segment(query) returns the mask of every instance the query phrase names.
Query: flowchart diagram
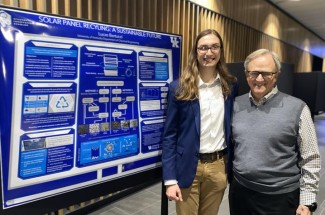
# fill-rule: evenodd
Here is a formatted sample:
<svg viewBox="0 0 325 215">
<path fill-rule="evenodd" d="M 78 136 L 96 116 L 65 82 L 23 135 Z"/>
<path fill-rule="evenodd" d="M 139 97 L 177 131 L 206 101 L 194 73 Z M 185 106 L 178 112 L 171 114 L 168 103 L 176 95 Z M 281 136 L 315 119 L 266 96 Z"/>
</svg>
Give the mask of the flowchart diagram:
<svg viewBox="0 0 325 215">
<path fill-rule="evenodd" d="M 80 166 L 105 161 L 136 154 L 140 151 L 138 141 L 139 133 L 137 99 L 136 56 L 135 50 L 121 49 L 117 49 L 105 47 L 98 47 L 86 46 L 81 48 L 81 56 L 83 63 L 81 69 L 81 79 L 86 81 L 80 83 L 79 115 L 78 120 L 78 143 L 80 147 L 80 157 L 79 162 Z"/>
</svg>

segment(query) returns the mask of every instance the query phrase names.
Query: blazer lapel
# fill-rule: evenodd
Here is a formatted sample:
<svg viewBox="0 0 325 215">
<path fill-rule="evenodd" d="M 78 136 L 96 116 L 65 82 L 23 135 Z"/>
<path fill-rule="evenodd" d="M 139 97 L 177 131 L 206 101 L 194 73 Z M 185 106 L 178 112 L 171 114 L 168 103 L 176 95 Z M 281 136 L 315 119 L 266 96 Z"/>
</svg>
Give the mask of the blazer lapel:
<svg viewBox="0 0 325 215">
<path fill-rule="evenodd" d="M 195 116 L 195 121 L 196 129 L 198 133 L 199 136 L 200 132 L 200 108 L 199 101 L 200 100 L 196 99 L 192 101 L 191 100 L 191 104 L 194 116 Z"/>
</svg>

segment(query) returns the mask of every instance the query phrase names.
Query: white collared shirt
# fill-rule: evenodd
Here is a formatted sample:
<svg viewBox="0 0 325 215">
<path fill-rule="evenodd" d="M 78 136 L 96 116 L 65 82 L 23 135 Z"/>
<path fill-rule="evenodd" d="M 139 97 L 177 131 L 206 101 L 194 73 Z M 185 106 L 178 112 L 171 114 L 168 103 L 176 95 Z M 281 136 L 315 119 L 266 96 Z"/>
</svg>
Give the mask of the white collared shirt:
<svg viewBox="0 0 325 215">
<path fill-rule="evenodd" d="M 264 104 L 265 102 L 271 98 L 276 94 L 278 93 L 278 89 L 276 85 L 271 91 L 262 98 L 261 97 L 260 101 L 257 101 L 253 98 L 251 90 L 249 93 L 249 97 L 250 99 L 257 107 Z"/>
<path fill-rule="evenodd" d="M 200 128 L 200 153 L 210 153 L 224 149 L 226 146 L 224 134 L 224 97 L 222 91 L 220 77 L 218 73 L 216 79 L 210 84 L 204 83 L 200 76 L 198 85 L 199 91 L 199 96 L 201 123 Z"/>
</svg>

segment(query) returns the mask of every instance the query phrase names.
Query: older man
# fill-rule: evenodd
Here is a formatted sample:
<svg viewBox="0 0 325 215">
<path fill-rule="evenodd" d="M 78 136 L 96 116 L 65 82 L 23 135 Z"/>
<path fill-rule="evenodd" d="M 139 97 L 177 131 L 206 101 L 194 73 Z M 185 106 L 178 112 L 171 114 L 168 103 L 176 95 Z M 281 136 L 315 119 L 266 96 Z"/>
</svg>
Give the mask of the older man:
<svg viewBox="0 0 325 215">
<path fill-rule="evenodd" d="M 308 106 L 302 101 L 279 91 L 276 85 L 281 68 L 279 58 L 275 53 L 265 49 L 260 49 L 250 54 L 244 63 L 246 78 L 251 91 L 235 99 L 232 125 L 234 154 L 233 167 L 233 178 L 231 182 L 229 193 L 230 215 L 309 215 L 317 208 L 316 197 L 318 190 L 320 166 L 320 158 L 315 130 Z"/>
</svg>

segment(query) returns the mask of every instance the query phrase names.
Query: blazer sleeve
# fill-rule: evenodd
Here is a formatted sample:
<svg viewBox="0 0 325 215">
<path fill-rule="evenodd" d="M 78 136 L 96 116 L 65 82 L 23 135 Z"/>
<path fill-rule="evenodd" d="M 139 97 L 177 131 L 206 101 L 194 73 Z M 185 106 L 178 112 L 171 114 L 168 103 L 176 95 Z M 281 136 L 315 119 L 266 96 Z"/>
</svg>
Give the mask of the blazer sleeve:
<svg viewBox="0 0 325 215">
<path fill-rule="evenodd" d="M 232 164 L 234 156 L 234 148 L 232 140 L 232 126 L 231 128 L 232 119 L 234 104 L 235 97 L 237 97 L 238 96 L 239 86 L 237 82 L 233 84 L 232 88 L 231 97 L 230 96 L 231 102 L 230 109 L 229 128 L 229 135 L 227 139 L 228 150 L 228 154 L 227 171 L 227 176 L 229 184 L 232 180 L 233 176 L 232 167 L 233 169 L 233 164 Z"/>
<path fill-rule="evenodd" d="M 177 88 L 178 82 L 172 82 L 169 88 L 168 95 L 167 111 L 166 118 L 163 135 L 162 148 L 162 159 L 163 179 L 166 180 L 177 180 L 176 159 L 176 148 L 178 133 L 178 103 L 175 97 L 175 92 Z"/>
</svg>

